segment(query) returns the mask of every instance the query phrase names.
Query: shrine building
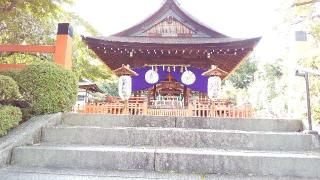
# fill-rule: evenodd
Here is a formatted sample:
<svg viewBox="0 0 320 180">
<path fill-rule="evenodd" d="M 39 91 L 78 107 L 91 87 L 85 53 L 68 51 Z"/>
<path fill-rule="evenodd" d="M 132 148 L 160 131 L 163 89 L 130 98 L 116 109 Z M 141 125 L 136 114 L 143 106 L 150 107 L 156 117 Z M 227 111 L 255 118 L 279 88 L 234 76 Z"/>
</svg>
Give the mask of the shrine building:
<svg viewBox="0 0 320 180">
<path fill-rule="evenodd" d="M 261 38 L 232 38 L 209 27 L 201 23 L 181 8 L 179 4 L 174 0 L 166 0 L 158 11 L 143 21 L 132 27 L 116 34 L 106 37 L 83 37 L 89 48 L 94 51 L 99 58 L 119 76 L 119 95 L 121 98 L 118 103 L 124 103 L 124 108 L 127 113 L 136 114 L 150 114 L 161 115 L 170 114 L 175 115 L 174 110 L 181 110 L 182 115 L 199 116 L 197 109 L 205 109 L 208 111 L 201 112 L 202 116 L 230 116 L 241 107 L 236 107 L 231 100 L 219 99 L 219 93 L 221 86 L 221 80 L 226 78 L 239 67 L 239 66 L 254 49 Z M 143 107 L 138 113 L 134 113 L 130 107 L 140 107 L 138 103 L 144 103 Z M 213 110 L 220 107 L 225 110 L 219 111 Z M 106 102 L 105 106 L 112 104 Z"/>
</svg>

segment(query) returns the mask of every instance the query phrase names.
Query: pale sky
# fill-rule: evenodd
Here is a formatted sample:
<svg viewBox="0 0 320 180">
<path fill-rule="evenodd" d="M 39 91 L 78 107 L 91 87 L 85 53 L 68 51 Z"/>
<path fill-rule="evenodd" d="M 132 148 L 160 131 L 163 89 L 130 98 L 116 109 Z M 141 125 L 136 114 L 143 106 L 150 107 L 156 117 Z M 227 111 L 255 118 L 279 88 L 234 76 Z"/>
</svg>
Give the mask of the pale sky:
<svg viewBox="0 0 320 180">
<path fill-rule="evenodd" d="M 256 50 L 258 54 L 270 55 L 270 51 L 276 52 L 281 44 L 281 42 L 274 29 L 276 25 L 283 21 L 281 14 L 276 10 L 281 7 L 280 0 L 178 0 L 182 8 L 201 22 L 218 31 L 232 37 L 246 38 L 262 36 L 263 38 Z M 126 29 L 140 22 L 146 18 L 161 7 L 163 0 L 77 0 L 72 8 L 72 9 L 84 19 L 91 23 L 102 35 L 107 36 Z M 268 49 L 269 53 L 266 50 Z"/>
</svg>

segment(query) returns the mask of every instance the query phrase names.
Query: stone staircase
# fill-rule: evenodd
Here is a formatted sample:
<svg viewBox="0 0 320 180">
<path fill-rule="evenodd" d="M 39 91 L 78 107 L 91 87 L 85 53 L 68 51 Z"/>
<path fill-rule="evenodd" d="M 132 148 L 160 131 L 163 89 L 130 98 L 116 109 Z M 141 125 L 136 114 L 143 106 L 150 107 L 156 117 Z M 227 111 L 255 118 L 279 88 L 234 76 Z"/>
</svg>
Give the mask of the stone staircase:
<svg viewBox="0 0 320 180">
<path fill-rule="evenodd" d="M 320 179 L 320 145 L 318 135 L 310 135 L 301 133 L 302 127 L 301 121 L 293 120 L 243 119 L 223 119 L 180 117 L 121 116 L 66 114 L 61 125 L 43 128 L 40 143 L 29 146 L 16 147 L 13 151 L 11 165 L 15 167 L 28 168 L 40 168 L 83 169 L 96 169 L 104 171 L 110 171 L 114 170 L 125 171 L 172 172 L 180 173 L 238 175 L 251 175 L 281 177 L 285 176 Z"/>
</svg>

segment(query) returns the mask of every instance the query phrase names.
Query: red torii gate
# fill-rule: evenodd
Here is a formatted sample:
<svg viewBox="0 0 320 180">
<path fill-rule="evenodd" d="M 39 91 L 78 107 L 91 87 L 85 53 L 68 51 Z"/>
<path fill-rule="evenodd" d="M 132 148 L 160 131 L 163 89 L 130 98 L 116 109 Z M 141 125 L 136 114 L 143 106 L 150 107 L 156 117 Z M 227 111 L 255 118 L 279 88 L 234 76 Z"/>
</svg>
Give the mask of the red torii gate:
<svg viewBox="0 0 320 180">
<path fill-rule="evenodd" d="M 0 53 L 5 52 L 29 53 L 31 54 L 34 53 L 53 53 L 54 55 L 54 62 L 61 65 L 67 69 L 71 69 L 72 67 L 72 54 L 73 30 L 70 24 L 68 23 L 59 23 L 58 26 L 58 31 L 57 33 L 55 45 L 26 45 L 8 44 L 0 45 Z M 0 64 L 0 70 L 20 69 L 24 68 L 27 64 Z"/>
</svg>

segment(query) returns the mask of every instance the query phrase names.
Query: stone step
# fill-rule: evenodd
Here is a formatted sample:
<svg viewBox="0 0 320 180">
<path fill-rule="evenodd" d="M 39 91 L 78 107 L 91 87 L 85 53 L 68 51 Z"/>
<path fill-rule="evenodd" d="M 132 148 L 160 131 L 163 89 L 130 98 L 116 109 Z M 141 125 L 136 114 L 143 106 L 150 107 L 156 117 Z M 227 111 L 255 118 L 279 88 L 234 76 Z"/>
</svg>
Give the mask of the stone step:
<svg viewBox="0 0 320 180">
<path fill-rule="evenodd" d="M 178 147 L 201 148 L 235 149 L 275 151 L 299 151 L 316 149 L 320 147 L 319 142 L 319 136 L 311 135 L 306 135 L 301 133 L 275 132 L 252 132 L 229 130 L 192 129 L 171 128 L 131 127 L 101 128 L 102 127 L 50 127 L 42 129 L 42 142 L 53 144 L 73 144 L 96 145 L 108 145 L 131 146 L 142 146 L 165 147 Z"/>
<path fill-rule="evenodd" d="M 192 173 L 207 174 L 248 174 L 268 176 L 286 176 L 320 178 L 320 152 L 303 153 L 291 152 L 292 153 L 276 152 L 242 151 L 231 151 L 207 149 L 169 148 L 161 148 L 157 149 L 153 148 L 120 147 L 102 146 L 50 146 L 41 145 L 35 146 L 18 147 L 13 150 L 12 163 L 15 166 L 26 167 L 88 169 L 115 170 L 142 170 L 162 172 Z"/>
<path fill-rule="evenodd" d="M 157 180 L 249 180 L 270 180 L 274 179 L 281 180 L 319 180 L 315 178 L 305 178 L 291 177 L 287 176 L 285 177 L 265 176 L 243 175 L 228 175 L 214 174 L 210 175 L 200 174 L 174 173 L 163 172 L 141 171 L 123 171 L 107 170 L 109 171 L 94 169 L 73 169 L 57 168 L 19 167 L 12 166 L 0 169 L 0 176 L 2 179 L 9 180 L 59 180 L 109 180 L 148 180 L 152 179 Z"/>
<path fill-rule="evenodd" d="M 63 123 L 70 126 L 88 126 L 111 127 L 171 127 L 184 128 L 207 129 L 236 130 L 251 131 L 280 131 L 297 132 L 303 130 L 303 126 L 301 120 L 273 119 L 252 119 L 230 118 L 215 118 L 181 117 L 170 117 L 148 116 L 128 116 L 124 115 L 120 116 L 116 116 L 101 114 L 86 114 L 70 113 L 66 113 L 63 118 Z"/>
</svg>

